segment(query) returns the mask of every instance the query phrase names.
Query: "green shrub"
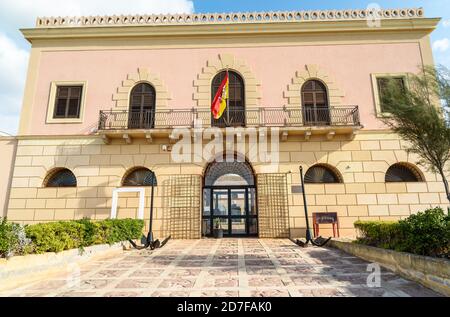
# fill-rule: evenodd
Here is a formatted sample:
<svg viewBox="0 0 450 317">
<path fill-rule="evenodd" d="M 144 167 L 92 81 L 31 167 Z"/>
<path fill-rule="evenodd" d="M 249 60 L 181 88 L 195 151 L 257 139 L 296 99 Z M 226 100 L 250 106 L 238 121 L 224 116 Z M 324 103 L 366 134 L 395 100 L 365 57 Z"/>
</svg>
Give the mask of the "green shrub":
<svg viewBox="0 0 450 317">
<path fill-rule="evenodd" d="M 436 208 L 427 210 L 424 212 L 420 212 L 407 218 L 407 219 L 399 221 L 400 229 L 403 234 L 402 248 L 409 252 L 422 255 L 441 256 L 450 256 L 450 215 L 446 215 L 441 208 Z"/>
<path fill-rule="evenodd" d="M 83 248 L 91 245 L 108 243 L 110 244 L 131 239 L 136 239 L 141 236 L 144 223 L 142 220 L 128 219 L 117 219 L 94 222 L 86 219 L 75 221 L 69 221 L 37 224 L 26 227 L 27 236 L 31 239 L 34 253 L 55 252 L 77 248 Z"/>
<path fill-rule="evenodd" d="M 14 228 L 15 224 L 9 223 L 7 223 L 6 219 L 1 219 L 0 217 L 0 257 L 6 257 L 10 255 L 13 249 L 14 250 L 18 244 L 18 239 L 14 234 Z"/>
<path fill-rule="evenodd" d="M 446 215 L 441 208 L 435 208 L 418 213 L 398 222 L 368 221 L 359 221 L 355 222 L 355 228 L 357 228 L 360 234 L 356 242 L 367 245 L 422 255 L 441 257 L 449 257 L 450 253 L 450 215 Z"/>
<path fill-rule="evenodd" d="M 6 218 L 0 218 L 0 257 L 8 257 L 14 255 L 18 255 L 25 254 L 30 252 L 30 245 L 31 241 L 26 236 L 24 226 L 14 223 L 8 223 Z"/>
</svg>

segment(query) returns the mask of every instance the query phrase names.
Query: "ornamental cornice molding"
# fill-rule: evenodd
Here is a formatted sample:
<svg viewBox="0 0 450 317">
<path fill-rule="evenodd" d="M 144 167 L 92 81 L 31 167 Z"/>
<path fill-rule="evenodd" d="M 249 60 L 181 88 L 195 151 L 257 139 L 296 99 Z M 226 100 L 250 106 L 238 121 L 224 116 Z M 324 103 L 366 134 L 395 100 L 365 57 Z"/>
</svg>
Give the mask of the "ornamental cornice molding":
<svg viewBox="0 0 450 317">
<path fill-rule="evenodd" d="M 284 23 L 288 22 L 293 23 L 301 23 L 315 21 L 327 21 L 376 20 L 391 20 L 424 18 L 424 12 L 423 8 L 403 8 L 399 9 L 394 9 L 336 10 L 295 11 L 275 12 L 257 12 L 233 13 L 180 14 L 154 15 L 129 15 L 65 17 L 39 17 L 36 21 L 36 28 L 69 27 L 99 27 L 153 25 L 166 25 L 231 24 Z"/>
</svg>

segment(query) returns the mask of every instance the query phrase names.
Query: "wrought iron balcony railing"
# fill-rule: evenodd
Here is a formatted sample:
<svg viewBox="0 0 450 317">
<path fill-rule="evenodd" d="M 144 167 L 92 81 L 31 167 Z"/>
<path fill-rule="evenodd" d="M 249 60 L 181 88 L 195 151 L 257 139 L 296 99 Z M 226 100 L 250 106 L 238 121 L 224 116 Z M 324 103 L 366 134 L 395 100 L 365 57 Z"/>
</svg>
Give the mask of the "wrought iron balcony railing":
<svg viewBox="0 0 450 317">
<path fill-rule="evenodd" d="M 116 110 L 104 111 L 100 111 L 99 130 L 161 129 L 165 129 L 187 127 L 193 127 L 196 121 L 201 120 L 203 127 L 240 127 L 313 127 L 328 126 L 332 127 L 345 126 L 360 126 L 360 120 L 358 106 L 334 106 L 336 107 L 308 108 L 292 108 L 284 107 L 276 108 L 272 107 L 247 109 L 231 109 L 227 112 L 218 120 L 212 119 L 210 109 L 195 109 L 165 110 L 134 112 Z"/>
</svg>

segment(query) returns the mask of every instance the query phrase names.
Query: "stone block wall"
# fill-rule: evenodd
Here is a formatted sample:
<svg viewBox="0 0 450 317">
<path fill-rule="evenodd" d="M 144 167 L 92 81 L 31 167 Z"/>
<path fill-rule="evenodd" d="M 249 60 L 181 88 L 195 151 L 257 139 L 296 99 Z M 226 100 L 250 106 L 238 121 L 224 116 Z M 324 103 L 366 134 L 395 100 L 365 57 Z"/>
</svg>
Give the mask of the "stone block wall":
<svg viewBox="0 0 450 317">
<path fill-rule="evenodd" d="M 124 140 L 115 140 L 110 144 L 105 144 L 98 135 L 67 138 L 32 138 L 19 141 L 15 163 L 8 209 L 8 219 L 22 223 L 31 223 L 84 218 L 103 219 L 110 217 L 113 189 L 120 186 L 123 177 L 130 168 L 143 166 L 155 171 L 159 184 L 167 183 L 174 176 L 197 176 L 197 199 L 192 200 L 191 212 L 196 213 L 189 219 L 200 219 L 201 205 L 201 178 L 207 163 L 189 164 L 174 163 L 169 152 L 163 151 L 161 144 L 168 144 L 170 140 L 154 139 L 152 144 L 140 139 L 135 139 L 132 144 L 126 144 Z M 306 188 L 309 212 L 338 212 L 342 237 L 355 235 L 353 224 L 356 220 L 396 220 L 430 207 L 440 206 L 447 208 L 448 204 L 440 177 L 418 166 L 426 181 L 417 183 L 384 183 L 384 175 L 389 166 L 397 162 L 417 163 L 417 158 L 404 150 L 404 143 L 394 133 L 364 132 L 356 135 L 352 141 L 347 137 L 337 136 L 330 141 L 320 137 L 312 137 L 306 142 L 302 136 L 289 136 L 287 142 L 280 142 L 280 162 L 277 166 L 258 163 L 252 164 L 256 174 L 278 173 L 286 174 L 290 235 L 298 237 L 304 234 L 305 221 L 302 194 L 292 194 L 291 185 L 300 185 L 299 164 L 305 169 L 317 163 L 325 163 L 335 167 L 343 177 L 343 184 L 308 184 Z M 154 234 L 159 237 L 170 232 L 170 203 L 164 195 L 164 185 L 155 189 Z M 43 182 L 47 174 L 55 167 L 67 167 L 77 176 L 78 188 L 43 188 Z M 137 217 L 138 194 L 124 193 L 119 195 L 118 218 Z M 198 224 L 189 225 L 188 234 L 180 234 L 184 238 L 198 238 L 200 234 L 200 220 Z M 146 191 L 145 218 L 148 227 L 150 200 L 150 188 Z M 324 227 L 320 234 L 329 234 L 329 228 Z"/>
</svg>

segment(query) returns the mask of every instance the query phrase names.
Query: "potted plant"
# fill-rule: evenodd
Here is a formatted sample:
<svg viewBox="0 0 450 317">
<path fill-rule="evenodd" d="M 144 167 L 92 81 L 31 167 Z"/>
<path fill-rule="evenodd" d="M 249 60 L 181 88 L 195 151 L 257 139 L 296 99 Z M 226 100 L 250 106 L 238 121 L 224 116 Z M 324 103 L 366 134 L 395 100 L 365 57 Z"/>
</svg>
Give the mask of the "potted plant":
<svg viewBox="0 0 450 317">
<path fill-rule="evenodd" d="M 219 218 L 216 218 L 214 221 L 214 225 L 213 232 L 214 238 L 218 239 L 223 238 L 223 230 L 221 226 L 221 223 Z"/>
</svg>

